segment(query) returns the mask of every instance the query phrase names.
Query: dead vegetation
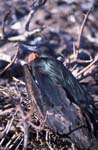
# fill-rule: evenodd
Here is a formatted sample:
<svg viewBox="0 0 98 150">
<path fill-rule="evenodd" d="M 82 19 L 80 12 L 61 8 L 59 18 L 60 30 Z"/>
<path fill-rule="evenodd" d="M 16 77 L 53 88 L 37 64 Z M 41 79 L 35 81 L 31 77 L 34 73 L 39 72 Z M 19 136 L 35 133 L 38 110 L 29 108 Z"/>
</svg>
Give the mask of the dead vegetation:
<svg viewBox="0 0 98 150">
<path fill-rule="evenodd" d="M 95 16 L 97 11 L 93 8 L 96 4 L 86 10 L 82 7 L 87 2 L 80 3 L 76 2 L 69 5 L 67 2 L 61 2 L 58 0 L 53 2 L 51 1 L 46 3 L 46 5 L 39 7 L 35 5 L 36 1 L 30 2 L 26 2 L 25 0 L 20 3 L 21 8 L 17 3 L 17 8 L 12 9 L 13 11 L 15 13 L 6 13 L 4 17 L 2 13 L 3 22 L 0 27 L 1 28 L 0 41 L 1 50 L 2 55 L 6 55 L 6 57 L 0 57 L 0 107 L 0 149 L 5 150 L 10 149 L 8 150 L 16 149 L 14 150 L 23 149 L 23 150 L 30 149 L 56 150 L 60 149 L 65 150 L 73 149 L 71 150 L 77 149 L 77 145 L 76 147 L 69 138 L 65 138 L 55 134 L 51 131 L 45 123 L 45 117 L 43 120 L 42 116 L 39 116 L 39 113 L 32 103 L 32 100 L 28 98 L 26 87 L 24 80 L 22 66 L 28 62 L 26 58 L 30 52 L 26 51 L 23 51 L 18 47 L 16 42 L 32 43 L 32 38 L 35 42 L 38 40 L 43 39 L 47 39 L 54 44 L 54 49 L 57 50 L 57 53 L 60 53 L 60 58 L 64 63 L 73 73 L 79 80 L 88 89 L 90 93 L 93 97 L 97 106 L 98 98 L 98 89 L 97 85 L 98 81 L 98 64 L 97 66 L 98 59 L 97 48 L 98 50 L 97 33 L 97 27 L 98 23 Z M 14 27 L 10 23 L 10 19 L 17 24 L 18 20 L 20 25 L 22 21 L 23 26 L 19 30 L 14 23 Z M 10 7 L 10 3 L 3 1 L 6 10 L 6 5 Z M 83 11 L 86 12 L 84 19 L 81 17 Z M 21 20 L 18 18 L 17 13 L 22 14 Z M 23 3 L 27 8 L 21 9 Z M 40 5 L 44 4 L 46 0 L 43 0 Z M 12 8 L 15 4 L 14 0 L 12 2 Z M 39 14 L 40 19 L 36 20 Z M 14 15 L 16 21 L 12 19 Z M 30 11 L 29 5 L 32 6 Z M 16 28 L 13 32 L 12 28 Z M 12 45 L 16 43 L 16 47 Z M 11 58 L 9 62 L 8 56 Z M 75 14 L 72 13 L 75 9 Z M 31 9 L 36 7 L 36 9 Z M 66 6 L 66 11 L 64 10 Z M 82 26 L 80 22 L 82 22 Z M 80 18 L 83 20 L 81 21 Z"/>
</svg>

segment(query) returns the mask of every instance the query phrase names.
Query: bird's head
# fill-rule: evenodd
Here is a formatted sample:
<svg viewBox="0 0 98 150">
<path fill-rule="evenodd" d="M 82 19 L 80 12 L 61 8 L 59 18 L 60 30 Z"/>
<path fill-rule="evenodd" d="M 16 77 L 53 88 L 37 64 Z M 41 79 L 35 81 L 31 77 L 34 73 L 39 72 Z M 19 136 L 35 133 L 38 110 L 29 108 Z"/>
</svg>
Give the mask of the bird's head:
<svg viewBox="0 0 98 150">
<path fill-rule="evenodd" d="M 54 49 L 54 45 L 51 44 L 45 41 L 46 42 L 41 41 L 43 42 L 39 42 L 35 44 L 31 45 L 19 44 L 20 48 L 22 45 L 22 49 L 23 47 L 29 49 L 27 50 L 31 50 L 31 53 L 28 58 L 28 62 L 32 62 L 34 60 L 38 58 L 52 58 L 56 57 L 56 56 L 53 49 Z"/>
</svg>

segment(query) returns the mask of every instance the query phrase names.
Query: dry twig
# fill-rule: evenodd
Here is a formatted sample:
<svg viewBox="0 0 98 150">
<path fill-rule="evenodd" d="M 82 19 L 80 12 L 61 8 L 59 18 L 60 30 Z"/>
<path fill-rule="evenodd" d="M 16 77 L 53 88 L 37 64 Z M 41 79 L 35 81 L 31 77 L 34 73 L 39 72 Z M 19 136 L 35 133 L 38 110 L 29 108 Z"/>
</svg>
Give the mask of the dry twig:
<svg viewBox="0 0 98 150">
<path fill-rule="evenodd" d="M 37 10 L 46 3 L 47 0 L 33 0 L 32 9 L 28 15 L 28 16 L 25 27 L 25 31 L 29 31 L 29 28 L 31 20 Z"/>
<path fill-rule="evenodd" d="M 73 45 L 73 50 L 74 54 L 76 57 L 76 59 L 79 52 L 81 39 L 85 25 L 87 21 L 88 17 L 90 14 L 92 10 L 92 6 L 88 11 L 84 18 L 84 19 L 81 26 L 80 31 L 78 38 L 77 43 Z"/>
<path fill-rule="evenodd" d="M 35 0 L 32 5 L 32 10 L 29 12 L 25 26 L 25 33 L 24 34 L 11 37 L 6 37 L 5 34 L 5 23 L 8 18 L 10 14 L 11 13 L 7 13 L 4 18 L 2 25 L 2 30 L 0 34 L 1 36 L 0 37 L 0 41 L 5 41 L 3 40 L 10 42 L 24 42 L 25 41 L 32 36 L 36 34 L 41 32 L 45 27 L 43 25 L 41 28 L 32 30 L 33 31 L 29 31 L 29 28 L 31 20 L 35 13 L 38 9 L 39 7 L 43 6 L 46 2 L 48 0 L 43 0 L 37 1 Z"/>
<path fill-rule="evenodd" d="M 27 150 L 28 138 L 29 137 L 28 126 L 27 121 L 25 119 L 25 115 L 22 107 L 21 104 L 18 104 L 18 108 L 22 118 L 24 121 L 23 120 L 24 133 L 24 139 L 23 150 Z"/>
<path fill-rule="evenodd" d="M 0 70 L 0 75 L 1 75 L 11 67 L 15 61 L 17 57 L 18 53 L 19 49 L 18 51 L 19 47 L 17 46 L 15 55 L 10 63 L 1 71 Z"/>
<path fill-rule="evenodd" d="M 21 117 L 23 120 L 23 127 L 24 137 L 23 150 L 27 150 L 28 139 L 29 137 L 28 124 L 26 119 L 25 118 L 24 110 L 23 109 L 21 104 L 22 100 L 22 97 L 17 85 L 16 84 L 16 89 L 19 96 L 19 100 L 17 106 L 17 108 L 20 113 Z"/>
<path fill-rule="evenodd" d="M 25 31 L 29 31 L 29 28 L 31 20 L 34 15 L 35 11 L 36 12 L 35 8 L 33 11 L 32 9 L 28 15 L 27 21 L 25 27 Z"/>
<path fill-rule="evenodd" d="M 15 116 L 17 113 L 17 108 L 15 112 L 13 115 L 11 120 L 7 122 L 6 128 L 4 130 L 1 134 L 2 138 L 3 137 L 0 143 L 0 147 L 1 146 L 8 134 L 12 125 L 15 118 Z"/>
<path fill-rule="evenodd" d="M 90 14 L 92 10 L 92 6 L 88 11 L 84 18 L 84 19 L 81 26 L 80 32 L 76 46 L 76 49 L 79 50 L 80 46 L 81 39 L 84 28 L 87 21 L 88 17 Z"/>
<path fill-rule="evenodd" d="M 36 29 L 35 29 L 31 31 L 26 31 L 24 34 L 11 37 L 6 38 L 2 38 L 2 35 L 0 38 L 1 41 L 5 41 L 3 40 L 10 42 L 24 42 L 25 41 L 32 36 L 41 32 L 41 30 L 42 32 L 45 27 L 43 25 L 43 27 Z"/>
<path fill-rule="evenodd" d="M 84 73 L 86 73 L 84 72 L 88 73 L 90 69 L 98 60 L 98 53 L 95 58 L 89 65 L 84 68 L 79 72 L 77 73 L 77 77 L 78 77 Z"/>
<path fill-rule="evenodd" d="M 2 116 L 10 114 L 14 109 L 15 108 L 8 108 L 10 109 L 5 109 L 7 110 L 0 111 L 0 116 Z"/>
<path fill-rule="evenodd" d="M 4 40 L 5 38 L 5 25 L 6 21 L 10 15 L 10 12 L 8 12 L 4 17 L 2 25 L 2 31 L 1 36 L 2 34 L 1 39 Z"/>
</svg>

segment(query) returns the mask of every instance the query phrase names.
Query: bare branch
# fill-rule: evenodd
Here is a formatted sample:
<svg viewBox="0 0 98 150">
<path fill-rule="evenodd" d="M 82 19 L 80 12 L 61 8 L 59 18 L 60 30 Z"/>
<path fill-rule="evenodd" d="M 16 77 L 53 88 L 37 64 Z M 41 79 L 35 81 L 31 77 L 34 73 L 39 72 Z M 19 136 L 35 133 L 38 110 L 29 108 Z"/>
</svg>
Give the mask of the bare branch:
<svg viewBox="0 0 98 150">
<path fill-rule="evenodd" d="M 12 108 L 8 108 L 10 109 L 6 109 L 5 111 L 0 111 L 0 116 L 2 116 L 10 114 L 14 109 Z"/>
<path fill-rule="evenodd" d="M 25 27 L 25 31 L 29 31 L 29 28 L 31 20 L 37 10 L 46 3 L 47 0 L 33 0 L 32 7 L 32 9 L 28 15 L 27 21 Z"/>
<path fill-rule="evenodd" d="M 34 15 L 34 14 L 38 9 L 39 7 L 43 6 L 46 2 L 48 0 L 34 0 L 32 6 L 32 10 L 29 12 L 25 26 L 25 33 L 21 35 L 10 37 L 5 37 L 5 23 L 8 18 L 10 14 L 11 13 L 7 13 L 4 18 L 2 25 L 2 30 L 0 34 L 0 41 L 5 41 L 3 40 L 10 42 L 21 42 L 25 41 L 30 37 L 35 34 L 40 32 L 46 27 L 42 27 L 39 29 L 35 29 L 31 31 L 29 31 L 29 27 L 31 20 Z"/>
<path fill-rule="evenodd" d="M 80 31 L 77 42 L 75 43 L 77 44 L 73 44 L 73 50 L 75 58 L 76 59 L 78 55 L 79 52 L 81 39 L 85 25 L 87 21 L 88 17 L 92 10 L 92 6 L 88 11 L 84 18 L 84 19 L 81 26 Z"/>
<path fill-rule="evenodd" d="M 43 27 L 35 29 L 31 31 L 26 31 L 24 34 L 16 36 L 10 37 L 9 37 L 5 39 L 1 36 L 0 39 L 0 41 L 5 41 L 3 40 L 10 42 L 24 42 L 25 41 L 32 36 L 41 32 L 41 30 L 42 32 L 45 27 L 43 25 Z M 2 34 L 1 33 L 1 35 L 2 35 Z"/>
<path fill-rule="evenodd" d="M 17 108 L 20 113 L 21 117 L 23 121 L 23 127 L 24 137 L 23 150 L 27 150 L 28 139 L 29 137 L 28 124 L 26 119 L 25 118 L 25 114 L 23 108 L 21 104 L 22 100 L 22 97 L 17 85 L 16 86 L 16 88 L 19 98 L 17 106 Z M 17 82 L 15 83 L 17 84 Z"/>
<path fill-rule="evenodd" d="M 12 117 L 10 121 L 8 121 L 6 127 L 2 133 L 1 134 L 2 138 L 3 137 L 0 143 L 0 147 L 2 144 L 9 132 L 13 122 L 15 118 L 15 116 L 17 113 L 17 108 L 16 110 Z"/>
<path fill-rule="evenodd" d="M 25 31 L 29 31 L 29 27 L 31 20 L 34 15 L 34 12 L 35 14 L 36 10 L 31 10 L 28 16 L 27 21 L 25 27 Z"/>
<path fill-rule="evenodd" d="M 85 16 L 80 29 L 80 33 L 78 39 L 76 46 L 76 50 L 77 48 L 79 51 L 81 39 L 84 28 L 87 21 L 88 17 L 90 14 L 92 10 L 92 6 L 88 11 L 86 15 Z"/>
<path fill-rule="evenodd" d="M 24 139 L 23 150 L 27 150 L 28 138 L 29 133 L 28 130 L 28 125 L 26 120 L 25 119 L 25 115 L 21 105 L 22 104 L 18 104 L 18 108 L 22 118 L 24 121 L 23 120 L 24 133 Z"/>
<path fill-rule="evenodd" d="M 8 12 L 4 17 L 2 25 L 2 31 L 1 35 L 2 35 L 1 39 L 3 40 L 5 37 L 5 25 L 6 21 L 10 15 L 10 12 Z"/>
<path fill-rule="evenodd" d="M 78 77 L 84 73 L 85 71 L 86 73 L 89 72 L 90 68 L 98 61 L 98 55 L 96 55 L 95 59 L 86 67 L 82 69 L 78 74 L 77 72 L 77 77 Z"/>
<path fill-rule="evenodd" d="M 0 70 L 0 75 L 1 75 L 11 67 L 15 61 L 17 57 L 18 53 L 19 49 L 18 51 L 19 47 L 18 48 L 17 46 L 15 55 L 10 63 L 1 71 Z"/>
</svg>

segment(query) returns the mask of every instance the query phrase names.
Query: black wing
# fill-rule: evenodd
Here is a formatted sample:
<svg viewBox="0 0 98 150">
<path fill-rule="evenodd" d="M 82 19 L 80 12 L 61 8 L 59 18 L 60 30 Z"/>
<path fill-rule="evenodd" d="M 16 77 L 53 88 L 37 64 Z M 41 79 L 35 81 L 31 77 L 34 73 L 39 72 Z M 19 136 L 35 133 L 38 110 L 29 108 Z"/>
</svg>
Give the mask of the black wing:
<svg viewBox="0 0 98 150">
<path fill-rule="evenodd" d="M 88 110 L 92 115 L 94 112 L 93 113 L 94 109 L 94 103 L 91 96 L 88 93 L 80 84 L 78 81 L 72 74 L 69 70 L 65 68 L 61 62 L 56 60 L 57 59 L 40 59 L 40 60 L 35 62 L 35 64 L 32 65 L 35 65 L 36 63 L 37 70 L 37 72 L 41 72 L 43 74 L 47 75 L 47 77 L 51 79 L 53 83 L 58 84 L 60 84 L 65 91 L 66 91 L 67 95 L 67 96 L 70 100 L 70 102 L 73 102 L 80 106 L 81 108 L 84 107 L 84 110 Z"/>
<path fill-rule="evenodd" d="M 45 64 L 43 61 L 43 67 L 41 61 L 40 64 L 36 62 L 36 66 L 35 64 L 31 64 L 33 65 L 32 68 L 34 77 L 37 83 L 37 85 L 41 93 L 42 97 L 40 101 L 40 103 L 38 103 L 39 106 L 43 115 L 47 117 L 47 121 L 46 121 L 49 127 L 55 132 L 60 134 L 64 134 L 69 136 L 74 143 L 78 145 L 82 148 L 86 148 L 89 147 L 90 142 L 91 142 L 88 135 L 88 130 L 84 127 L 87 127 L 87 125 L 85 121 L 84 122 L 85 118 L 82 115 L 80 108 L 76 105 L 75 104 L 71 104 L 69 99 L 67 97 L 66 92 L 62 86 L 62 85 L 53 81 L 50 75 L 50 74 L 45 73 L 47 72 L 47 67 L 45 71 Z M 81 128 L 74 131 L 73 130 L 79 127 L 81 126 Z"/>
<path fill-rule="evenodd" d="M 96 116 L 94 103 L 91 96 L 89 94 L 80 84 L 77 79 L 73 76 L 69 70 L 65 68 L 63 64 L 59 61 L 55 59 L 43 58 L 44 59 L 39 58 L 39 59 L 32 63 L 33 75 L 34 73 L 37 81 L 38 81 L 39 87 L 39 88 L 43 90 L 42 92 L 44 93 L 45 91 L 47 92 L 48 90 L 48 95 L 52 93 L 53 100 L 52 98 L 52 101 L 50 98 L 49 102 L 52 102 L 53 105 L 53 101 L 58 104 L 58 106 L 60 102 L 61 100 L 62 102 L 61 97 L 59 102 L 59 99 L 58 92 L 54 91 L 55 89 L 51 88 L 52 84 L 59 85 L 60 85 L 63 90 L 64 90 L 66 94 L 68 99 L 69 99 L 70 103 L 73 102 L 79 106 L 82 110 L 83 112 L 87 117 L 88 121 L 90 120 L 88 119 L 89 117 L 91 122 L 92 122 L 95 129 L 96 129 Z M 44 88 L 43 86 L 42 88 L 42 84 L 44 86 L 45 84 L 44 85 L 45 79 L 47 84 Z M 52 82 L 51 83 L 48 87 L 48 82 Z M 34 68 L 36 68 L 35 70 L 34 72 Z M 44 96 L 46 96 L 45 94 Z M 55 99 L 56 97 L 56 101 Z"/>
</svg>

